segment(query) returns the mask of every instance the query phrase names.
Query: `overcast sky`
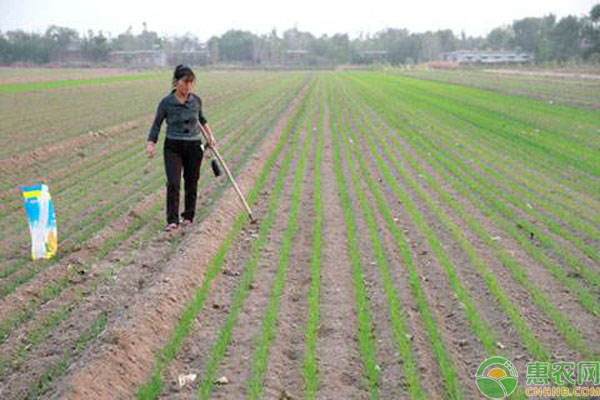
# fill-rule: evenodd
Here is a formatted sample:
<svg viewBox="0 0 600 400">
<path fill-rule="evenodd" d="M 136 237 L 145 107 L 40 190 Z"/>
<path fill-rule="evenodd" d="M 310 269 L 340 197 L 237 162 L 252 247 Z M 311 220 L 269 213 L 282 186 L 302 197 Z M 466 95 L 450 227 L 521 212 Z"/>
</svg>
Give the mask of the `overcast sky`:
<svg viewBox="0 0 600 400">
<path fill-rule="evenodd" d="M 114 37 L 131 26 L 135 34 L 141 32 L 143 22 L 147 23 L 148 28 L 162 36 L 171 36 L 192 33 L 203 41 L 214 35 L 219 35 L 231 28 L 249 30 L 258 34 L 266 33 L 275 27 L 279 33 L 294 26 L 303 31 L 308 31 L 318 36 L 322 34 L 347 33 L 356 38 L 360 32 L 373 33 L 388 27 L 405 28 L 412 32 L 422 32 L 428 30 L 451 29 L 457 34 L 464 30 L 469 35 L 484 35 L 497 26 L 509 24 L 514 20 L 530 16 L 542 16 L 553 12 L 558 18 L 571 14 L 578 16 L 586 14 L 600 0 L 463 0 L 443 1 L 421 0 L 403 1 L 365 0 L 358 2 L 338 0 L 300 0 L 296 1 L 270 0 L 239 1 L 225 0 L 204 1 L 176 0 L 150 1 L 146 0 L 0 0 L 0 31 L 20 29 L 42 33 L 51 24 L 70 27 L 82 33 L 90 29 L 109 33 Z"/>
</svg>

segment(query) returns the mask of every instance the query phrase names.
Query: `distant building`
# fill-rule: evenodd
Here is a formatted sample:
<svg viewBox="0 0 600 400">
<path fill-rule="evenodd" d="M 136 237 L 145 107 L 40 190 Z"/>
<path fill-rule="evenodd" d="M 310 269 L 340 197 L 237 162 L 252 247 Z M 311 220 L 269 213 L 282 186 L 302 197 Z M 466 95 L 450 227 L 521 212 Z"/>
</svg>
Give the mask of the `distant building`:
<svg viewBox="0 0 600 400">
<path fill-rule="evenodd" d="M 524 63 L 531 62 L 534 60 L 533 56 L 529 53 L 510 51 L 479 51 L 459 50 L 457 51 L 441 53 L 442 60 L 446 61 L 450 61 L 458 63 L 480 63 L 485 64 L 508 63 Z"/>
<path fill-rule="evenodd" d="M 366 51 L 361 51 L 359 52 L 359 56 L 364 60 L 368 62 L 376 62 L 374 61 L 382 62 L 387 60 L 388 52 L 389 51 L 383 50 L 364 50 Z"/>
<path fill-rule="evenodd" d="M 194 65 L 207 65 L 210 59 L 210 52 L 206 49 L 198 50 L 176 51 L 162 50 L 146 50 L 124 51 L 114 51 L 109 53 L 109 61 L 111 64 L 126 65 L 140 67 L 163 67 L 169 65 L 183 64 Z"/>
<path fill-rule="evenodd" d="M 307 62 L 307 58 L 310 53 L 308 50 L 297 49 L 299 50 L 286 50 L 284 54 L 284 63 L 288 65 L 298 65 L 303 64 Z"/>
<path fill-rule="evenodd" d="M 113 64 L 149 67 L 160 67 L 167 66 L 167 53 L 161 50 L 137 50 L 133 51 L 114 51 L 109 53 L 109 62 Z"/>
<path fill-rule="evenodd" d="M 187 51 L 173 52 L 169 52 L 167 56 L 169 64 L 170 65 L 184 64 L 191 65 L 205 65 L 209 63 L 210 59 L 210 52 L 206 49 L 201 50 Z"/>
</svg>

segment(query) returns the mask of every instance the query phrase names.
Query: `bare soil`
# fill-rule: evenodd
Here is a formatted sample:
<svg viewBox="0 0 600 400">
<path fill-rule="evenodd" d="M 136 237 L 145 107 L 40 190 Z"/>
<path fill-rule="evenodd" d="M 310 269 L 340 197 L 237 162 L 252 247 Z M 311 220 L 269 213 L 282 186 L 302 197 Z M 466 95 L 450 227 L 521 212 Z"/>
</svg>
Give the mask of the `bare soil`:
<svg viewBox="0 0 600 400">
<path fill-rule="evenodd" d="M 136 71 L 114 68 L 103 68 L 75 69 L 71 70 L 67 69 L 56 69 L 51 75 L 44 71 L 44 74 L 38 74 L 34 71 L 28 72 L 26 68 L 19 71 L 19 76 L 11 76 L 15 68 L 0 67 L 0 84 L 43 82 L 58 80 L 72 80 L 97 78 L 110 76 L 131 75 L 137 73 Z"/>
<path fill-rule="evenodd" d="M 485 72 L 493 73 L 497 74 L 516 75 L 528 76 L 547 77 L 564 78 L 577 79 L 592 80 L 596 80 L 600 79 L 600 73 L 590 73 L 568 72 L 551 71 L 543 70 L 536 71 L 522 70 L 500 69 L 486 69 Z"/>
</svg>

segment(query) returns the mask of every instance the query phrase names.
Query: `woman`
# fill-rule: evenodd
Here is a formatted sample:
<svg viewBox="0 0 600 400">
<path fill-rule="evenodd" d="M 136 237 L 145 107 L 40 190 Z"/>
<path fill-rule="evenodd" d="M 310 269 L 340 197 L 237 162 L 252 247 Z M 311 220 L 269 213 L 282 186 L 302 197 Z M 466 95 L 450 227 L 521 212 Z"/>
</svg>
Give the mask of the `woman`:
<svg viewBox="0 0 600 400">
<path fill-rule="evenodd" d="M 154 157 L 156 145 L 163 120 L 167 120 L 167 130 L 164 145 L 164 159 L 167 178 L 167 231 L 176 231 L 179 227 L 179 198 L 181 177 L 183 172 L 185 195 L 185 200 L 182 225 L 187 226 L 193 222 L 197 195 L 197 187 L 203 155 L 203 151 L 201 139 L 203 130 L 210 147 L 215 148 L 216 143 L 211 130 L 206 119 L 203 115 L 201 99 L 192 92 L 195 81 L 195 73 L 187 66 L 179 65 L 175 68 L 172 82 L 174 87 L 171 93 L 163 98 L 158 105 L 155 118 L 149 133 L 146 151 L 149 157 Z"/>
</svg>

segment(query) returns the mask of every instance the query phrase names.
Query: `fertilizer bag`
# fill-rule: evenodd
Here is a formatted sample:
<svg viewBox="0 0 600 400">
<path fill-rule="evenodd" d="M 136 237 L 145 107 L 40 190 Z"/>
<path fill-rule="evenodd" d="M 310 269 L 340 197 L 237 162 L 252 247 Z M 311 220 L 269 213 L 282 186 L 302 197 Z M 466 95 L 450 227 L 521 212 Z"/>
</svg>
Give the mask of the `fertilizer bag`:
<svg viewBox="0 0 600 400">
<path fill-rule="evenodd" d="M 43 258 L 48 259 L 53 257 L 57 251 L 57 229 L 53 203 L 49 191 L 48 186 L 44 184 L 39 185 L 21 186 L 21 189 L 25 204 L 25 209 L 28 220 L 32 242 L 32 250 L 31 254 L 33 260 Z"/>
</svg>

